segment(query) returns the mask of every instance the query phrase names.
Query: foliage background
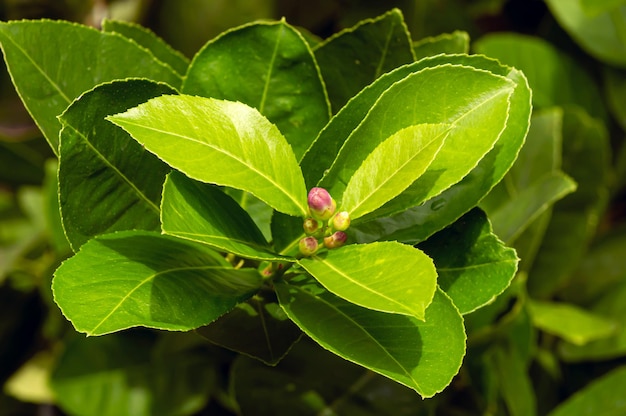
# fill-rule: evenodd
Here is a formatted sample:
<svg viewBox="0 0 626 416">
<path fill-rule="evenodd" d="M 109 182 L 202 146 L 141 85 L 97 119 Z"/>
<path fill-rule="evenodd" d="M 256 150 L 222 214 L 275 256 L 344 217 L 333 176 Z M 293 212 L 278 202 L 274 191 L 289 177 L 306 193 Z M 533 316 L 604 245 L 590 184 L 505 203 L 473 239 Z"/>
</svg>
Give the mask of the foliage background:
<svg viewBox="0 0 626 416">
<path fill-rule="evenodd" d="M 328 0 L 301 2 L 286 0 L 155 0 L 83 1 L 5 0 L 0 3 L 0 20 L 42 17 L 71 20 L 96 25 L 105 17 L 134 21 L 150 28 L 188 56 L 192 56 L 206 41 L 226 29 L 253 20 L 286 17 L 287 21 L 324 38 L 367 17 L 375 17 L 396 6 L 401 9 L 414 40 L 462 29 L 470 35 L 473 51 L 485 52 L 525 71 L 534 91 L 536 113 L 532 125 L 537 128 L 560 119 L 564 139 L 575 136 L 583 127 L 606 139 L 609 147 L 602 166 L 595 166 L 575 149 L 563 157 L 563 166 L 592 196 L 582 194 L 556 207 L 566 214 L 560 228 L 548 229 L 539 257 L 530 256 L 543 264 L 522 261 L 522 278 L 491 308 L 468 319 L 468 330 L 478 328 L 470 338 L 465 368 L 449 390 L 424 404 L 400 388 L 375 401 L 370 398 L 381 391 L 373 388 L 366 402 L 372 415 L 403 406 L 427 414 L 533 414 L 546 414 L 577 392 L 589 385 L 588 401 L 618 406 L 620 380 L 624 380 L 626 341 L 622 335 L 623 317 L 626 242 L 622 232 L 624 228 L 626 152 L 623 145 L 626 111 L 624 65 L 587 46 L 591 35 L 568 29 L 545 2 L 538 0 L 426 0 L 422 1 Z M 36 384 L 59 349 L 79 348 L 73 329 L 67 324 L 50 298 L 50 275 L 69 251 L 63 240 L 55 239 L 59 224 L 41 208 L 57 192 L 49 174 L 55 170 L 52 153 L 15 94 L 8 74 L 3 69 L 0 81 L 0 341 L 0 382 L 6 389 L 0 396 L 0 414 L 64 413 L 52 404 L 45 404 L 50 394 L 45 385 Z M 538 55 L 532 44 L 516 43 L 499 45 L 485 35 L 503 31 L 529 35 L 544 41 L 539 48 L 548 55 Z M 199 398 L 211 383 L 225 384 L 224 375 L 208 372 L 195 375 L 203 380 L 181 380 L 181 389 L 196 390 Z M 27 389 L 4 384 L 26 362 L 35 363 L 29 369 Z M 201 414 L 230 414 L 226 393 L 204 407 Z M 152 344 L 156 335 L 149 331 L 135 331 L 125 335 L 132 345 Z M 243 360 L 233 371 L 246 371 L 264 379 L 278 376 Z M 596 1 L 620 11 L 616 18 L 626 27 L 624 1 Z M 303 366 L 309 345 L 295 351 L 288 364 Z M 583 329 L 603 326 L 607 321 L 613 325 L 609 335 L 589 335 Z M 548 310 L 555 300 L 577 306 L 575 312 Z M 499 204 L 497 193 L 483 203 L 484 210 L 495 215 Z M 582 240 L 571 234 L 572 224 L 589 224 Z M 230 353 L 211 348 L 215 361 L 227 361 Z M 140 348 L 122 352 L 131 361 L 141 355 Z M 177 348 L 191 340 L 179 339 L 159 348 Z M 326 363 L 344 370 L 344 375 L 352 370 L 337 362 Z M 516 168 L 521 175 L 532 170 L 530 165 Z M 108 341 L 104 339 L 93 342 L 104 350 Z M 554 414 L 575 414 L 565 407 Z M 198 365 L 197 356 L 190 357 L 189 366 Z M 106 362 L 106 357 L 93 356 L 92 360 Z M 541 220 L 527 226 L 541 228 Z M 621 47 L 626 49 L 626 39 L 621 35 Z M 552 70 L 557 76 L 541 77 Z M 579 247 L 565 247 L 570 241 Z M 577 335 L 585 338 L 577 345 Z M 589 184 L 588 178 L 601 180 Z"/>
</svg>

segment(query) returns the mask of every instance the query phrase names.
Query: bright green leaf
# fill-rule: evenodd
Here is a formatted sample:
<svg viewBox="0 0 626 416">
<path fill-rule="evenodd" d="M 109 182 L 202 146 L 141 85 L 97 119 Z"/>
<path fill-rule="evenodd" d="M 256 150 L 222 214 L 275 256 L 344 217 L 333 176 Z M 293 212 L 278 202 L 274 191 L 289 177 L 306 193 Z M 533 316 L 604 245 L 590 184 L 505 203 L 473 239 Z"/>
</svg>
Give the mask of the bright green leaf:
<svg viewBox="0 0 626 416">
<path fill-rule="evenodd" d="M 255 108 L 277 126 L 292 147 L 298 160 L 330 117 L 330 109 L 323 82 L 311 50 L 299 32 L 282 20 L 278 22 L 266 22 L 250 24 L 227 31 L 208 43 L 195 56 L 184 81 L 182 93 L 242 102 Z"/>
<path fill-rule="evenodd" d="M 344 358 L 385 376 L 415 390 L 423 397 L 431 397 L 445 388 L 458 371 L 465 352 L 465 336 L 462 318 L 448 297 L 438 290 L 426 313 L 425 322 L 405 315 L 383 313 L 366 309 L 345 301 L 333 295 L 310 279 L 292 279 L 289 283 L 277 282 L 276 287 L 280 304 L 291 319 L 307 334 L 325 348 Z"/>
<path fill-rule="evenodd" d="M 196 332 L 213 343 L 261 361 L 267 365 L 276 365 L 300 338 L 302 333 L 296 325 L 291 321 L 280 307 L 272 292 L 261 292 L 245 302 L 238 304 L 233 310 L 219 318 L 209 325 L 197 329 Z"/>
<path fill-rule="evenodd" d="M 383 242 L 363 245 L 350 245 L 309 258 L 303 258 L 297 262 L 304 268 L 329 291 L 350 302 L 372 310 L 409 315 L 424 321 L 425 311 L 432 300 L 437 286 L 437 273 L 431 259 L 418 249 L 395 242 Z"/>
<path fill-rule="evenodd" d="M 551 412 L 547 416 L 594 416 L 598 415 L 609 416 L 616 416 L 623 415 L 626 411 L 626 401 L 624 401 L 623 390 L 626 383 L 626 366 L 622 366 L 615 369 L 602 377 L 597 379 L 577 392 Z"/>
<path fill-rule="evenodd" d="M 7 66 L 20 96 L 54 151 L 58 153 L 58 136 L 61 126 L 56 118 L 77 96 L 103 82 L 132 77 L 142 77 L 167 83 L 175 88 L 179 87 L 182 81 L 180 76 L 167 66 L 158 61 L 151 53 L 134 42 L 115 33 L 103 33 L 89 27 L 67 22 L 46 20 L 31 21 L 0 22 L 0 42 Z"/>
<path fill-rule="evenodd" d="M 505 246 L 493 233 L 486 215 L 479 209 L 474 209 L 466 214 L 449 227 L 435 234 L 419 245 L 434 261 L 438 275 L 438 284 L 451 298 L 462 314 L 467 314 L 491 302 L 507 288 L 515 275 L 517 268 L 518 259 L 514 250 Z"/>
<path fill-rule="evenodd" d="M 119 34 L 134 41 L 151 52 L 159 61 L 169 66 L 178 73 L 181 77 L 185 75 L 190 61 L 181 53 L 175 50 L 162 39 L 149 29 L 131 22 L 104 19 L 102 23 L 102 30 L 105 32 L 114 32 Z"/>
<path fill-rule="evenodd" d="M 449 132 L 450 126 L 443 124 L 419 124 L 402 129 L 378 145 L 355 172 L 346 186 L 340 209 L 349 212 L 352 220 L 360 217 L 378 208 L 402 192 L 424 173 L 434 159 L 441 148 Z"/>
<path fill-rule="evenodd" d="M 55 300 L 64 314 L 74 325 L 77 330 L 92 335 L 100 335 L 136 326 L 173 330 L 190 330 L 209 323 L 230 310 L 238 303 L 250 297 L 261 286 L 261 278 L 256 269 L 234 269 L 220 256 L 212 250 L 203 246 L 157 234 L 137 231 L 129 231 L 104 235 L 91 240 L 82 246 L 80 251 L 57 269 L 53 281 L 53 289 Z"/>
<path fill-rule="evenodd" d="M 545 332 L 558 336 L 577 345 L 583 345 L 591 341 L 607 337 L 614 333 L 617 328 L 615 323 L 605 318 L 586 311 L 572 304 L 551 302 L 535 301 L 531 301 L 528 305 L 534 325 Z"/>
<path fill-rule="evenodd" d="M 161 220 L 163 233 L 209 245 L 217 250 L 235 254 L 242 257 L 263 260 L 278 260 L 283 257 L 271 252 L 271 248 L 258 228 L 251 218 L 235 201 L 216 186 L 195 181 L 177 172 L 172 172 L 168 177 L 163 188 L 163 200 L 161 210 Z"/>
<path fill-rule="evenodd" d="M 296 216 L 307 216 L 306 193 L 303 178 L 292 150 L 278 129 L 256 110 L 241 103 L 193 96 L 163 96 L 149 101 L 124 113 L 106 118 L 128 131 L 140 143 L 167 163 L 194 179 L 204 182 L 228 186 L 249 192 L 279 211 Z"/>
<path fill-rule="evenodd" d="M 591 14 L 585 13 L 584 4 L 590 0 L 572 0 L 568 1 L 558 0 L 545 0 L 551 12 L 559 23 L 581 47 L 594 57 L 608 64 L 626 67 L 626 38 L 624 34 L 624 26 L 626 22 L 626 5 L 619 6 L 600 14 Z"/>
<path fill-rule="evenodd" d="M 400 66 L 414 61 L 410 37 L 400 10 L 394 9 L 376 18 L 363 20 L 353 27 L 333 35 L 315 47 L 315 57 L 319 64 L 331 100 L 333 112 L 337 112 L 350 99 L 366 86 L 370 84 L 383 74 Z"/>
<path fill-rule="evenodd" d="M 59 197 L 64 229 L 74 251 L 92 237 L 109 232 L 133 229 L 159 231 L 159 208 L 162 186 L 169 167 L 144 149 L 125 132 L 105 120 L 106 116 L 126 110 L 156 96 L 175 93 L 169 86 L 146 80 L 126 80 L 103 84 L 84 94 L 71 105 L 60 117 L 63 128 L 60 135 Z"/>
<path fill-rule="evenodd" d="M 435 36 L 427 37 L 419 40 L 413 43 L 413 49 L 417 60 L 427 57 L 442 54 L 467 54 L 469 51 L 470 38 L 468 33 L 463 31 L 455 31 L 451 33 L 445 33 Z"/>
</svg>

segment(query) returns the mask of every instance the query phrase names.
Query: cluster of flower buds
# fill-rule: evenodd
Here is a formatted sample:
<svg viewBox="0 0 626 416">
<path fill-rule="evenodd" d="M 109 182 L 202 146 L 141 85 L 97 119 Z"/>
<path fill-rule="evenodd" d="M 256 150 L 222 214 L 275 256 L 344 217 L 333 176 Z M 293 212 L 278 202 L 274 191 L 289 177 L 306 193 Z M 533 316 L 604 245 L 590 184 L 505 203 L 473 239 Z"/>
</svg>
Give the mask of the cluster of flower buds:
<svg viewBox="0 0 626 416">
<path fill-rule="evenodd" d="M 344 211 L 336 212 L 337 205 L 335 201 L 325 189 L 318 187 L 314 187 L 309 192 L 307 201 L 309 207 L 310 217 L 306 218 L 303 223 L 303 228 L 307 236 L 300 240 L 299 247 L 301 255 L 308 256 L 315 254 L 322 244 L 328 249 L 340 247 L 347 241 L 347 234 L 343 231 L 347 230 L 350 224 L 350 217 L 348 212 Z"/>
</svg>

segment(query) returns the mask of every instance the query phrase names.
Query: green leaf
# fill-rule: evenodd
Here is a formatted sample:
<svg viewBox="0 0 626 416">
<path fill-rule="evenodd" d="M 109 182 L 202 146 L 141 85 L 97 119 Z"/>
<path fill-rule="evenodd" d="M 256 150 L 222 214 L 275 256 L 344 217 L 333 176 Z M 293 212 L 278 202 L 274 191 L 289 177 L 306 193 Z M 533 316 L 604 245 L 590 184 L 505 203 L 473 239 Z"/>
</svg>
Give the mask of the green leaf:
<svg viewBox="0 0 626 416">
<path fill-rule="evenodd" d="M 419 40 L 413 43 L 413 50 L 417 60 L 427 57 L 442 54 L 467 54 L 469 51 L 470 38 L 468 33 L 463 31 L 455 31 L 451 33 L 445 33 L 435 36 L 427 37 Z"/>
<path fill-rule="evenodd" d="M 184 350 L 176 352 L 158 353 L 151 338 L 141 333 L 125 333 L 93 338 L 75 337 L 64 345 L 64 350 L 49 381 L 55 394 L 56 403 L 68 414 L 87 416 L 148 416 L 157 413 L 161 415 L 194 415 L 205 406 L 216 385 L 216 375 L 212 360 L 205 351 Z"/>
<path fill-rule="evenodd" d="M 437 272 L 431 259 L 418 249 L 395 242 L 382 242 L 363 245 L 350 245 L 309 258 L 303 258 L 297 262 L 328 290 L 338 296 L 350 302 L 372 310 L 413 316 L 421 320 L 425 320 L 425 310 L 432 301 L 437 285 Z"/>
<path fill-rule="evenodd" d="M 505 243 L 510 244 L 536 219 L 553 204 L 567 195 L 575 191 L 576 183 L 565 174 L 556 171 L 542 177 L 490 214 L 490 218 L 493 224 L 494 231 Z"/>
<path fill-rule="evenodd" d="M 59 197 L 64 229 L 72 248 L 76 250 L 91 237 L 109 232 L 133 229 L 159 230 L 159 208 L 162 186 L 169 167 L 145 150 L 125 132 L 105 120 L 106 116 L 127 110 L 155 96 L 174 93 L 169 86 L 146 80 L 126 80 L 103 84 L 84 94 L 71 105 L 60 117 L 63 128 L 60 135 Z"/>
<path fill-rule="evenodd" d="M 333 112 L 337 112 L 350 99 L 366 86 L 370 84 L 383 74 L 400 66 L 414 61 L 410 37 L 400 9 L 394 9 L 376 18 L 363 20 L 353 27 L 333 35 L 320 44 L 316 46 L 314 51 L 330 96 Z"/>
<path fill-rule="evenodd" d="M 608 337 L 614 333 L 617 328 L 615 323 L 605 318 L 586 311 L 572 304 L 540 301 L 530 301 L 528 305 L 533 322 L 536 327 L 546 332 L 560 337 L 568 341 L 577 345 L 583 345 L 591 341 Z"/>
<path fill-rule="evenodd" d="M 381 218 L 351 227 L 352 232 L 357 241 L 364 243 L 383 239 L 415 243 L 419 242 L 453 222 L 476 205 L 502 178 L 514 162 L 523 143 L 529 124 L 530 110 L 530 91 L 523 74 L 516 70 L 501 66 L 496 62 L 477 55 L 471 56 L 445 56 L 423 59 L 415 65 L 424 65 L 450 62 L 475 66 L 508 77 L 516 83 L 511 99 L 507 124 L 493 148 L 463 180 L 437 196 L 427 201 L 423 204 L 386 218 Z"/>
<path fill-rule="evenodd" d="M 583 49 L 599 60 L 615 66 L 626 67 L 626 38 L 624 34 L 624 26 L 626 19 L 626 5 L 621 5 L 599 14 L 586 13 L 585 6 L 589 0 L 573 0 L 565 2 L 558 0 L 547 0 L 546 2 L 552 13 L 558 22 Z"/>
<path fill-rule="evenodd" d="M 298 278 L 288 282 L 276 282 L 276 288 L 280 304 L 291 319 L 307 334 L 325 348 L 346 359 L 387 377 L 415 390 L 423 397 L 431 397 L 445 388 L 458 371 L 465 351 L 465 336 L 462 318 L 448 297 L 438 290 L 426 313 L 425 322 L 405 315 L 383 313 L 366 309 L 340 299 L 325 290 L 309 278 Z"/>
<path fill-rule="evenodd" d="M 194 181 L 179 173 L 174 171 L 168 177 L 163 188 L 163 200 L 161 208 L 161 220 L 163 233 L 209 245 L 217 250 L 235 254 L 241 257 L 262 260 L 277 260 L 285 258 L 272 252 L 270 247 L 259 229 L 247 213 L 229 196 L 215 186 Z"/>
<path fill-rule="evenodd" d="M 435 234 L 418 246 L 433 259 L 438 275 L 438 284 L 452 300 L 462 314 L 467 314 L 491 302 L 507 288 L 515 275 L 517 268 L 518 259 L 514 250 L 505 246 L 493 233 L 490 225 L 484 212 L 479 209 L 473 209 L 447 228 Z"/>
<path fill-rule="evenodd" d="M 511 416 L 533 416 L 537 414 L 536 405 L 536 400 L 531 379 L 525 364 L 519 353 L 512 347 L 507 348 L 496 346 L 490 352 L 493 359 L 497 377 L 499 390 L 506 404 Z"/>
<path fill-rule="evenodd" d="M 598 14 L 609 11 L 622 5 L 625 3 L 624 0 L 581 0 L 581 5 L 586 15 L 592 16 Z"/>
<path fill-rule="evenodd" d="M 400 196 L 406 199 L 392 205 L 385 212 L 403 210 L 439 193 L 466 175 L 493 146 L 505 125 L 508 114 L 508 101 L 514 84 L 506 78 L 469 67 L 451 65 L 431 67 L 410 75 L 396 83 L 382 94 L 363 120 L 345 142 L 332 165 L 320 183 L 321 187 L 326 187 L 335 198 L 341 199 L 344 189 L 350 178 L 371 152 L 385 139 L 405 127 L 425 123 L 450 123 L 450 132 L 436 157 L 425 174 Z M 403 108 L 402 112 L 389 113 L 394 108 Z"/>
<path fill-rule="evenodd" d="M 193 96 L 160 96 L 128 111 L 106 118 L 127 131 L 141 144 L 176 169 L 199 181 L 228 186 L 249 192 L 277 210 L 295 216 L 307 216 L 306 189 L 295 156 L 279 130 L 256 110 L 241 103 Z"/>
<path fill-rule="evenodd" d="M 133 231 L 104 235 L 91 240 L 82 246 L 79 252 L 60 266 L 55 273 L 53 283 L 55 301 L 77 330 L 92 335 L 100 335 L 136 326 L 173 330 L 190 330 L 209 323 L 230 310 L 238 303 L 252 296 L 261 285 L 261 278 L 256 269 L 233 269 L 221 256 L 204 246 L 153 233 Z"/>
<path fill-rule="evenodd" d="M 299 255 L 299 241 L 306 236 L 303 229 L 303 222 L 301 218 L 286 215 L 275 211 L 271 220 L 271 229 L 273 240 L 274 251 L 282 255 L 295 257 Z"/>
<path fill-rule="evenodd" d="M 613 116 L 623 130 L 626 130 L 626 70 L 619 70 L 609 67 L 604 67 L 604 80 L 606 101 Z"/>
<path fill-rule="evenodd" d="M 186 76 L 182 91 L 187 94 L 241 102 L 255 108 L 277 126 L 292 147 L 298 160 L 330 117 L 329 105 L 324 85 L 312 52 L 301 34 L 283 20 L 276 22 L 254 23 L 227 31 L 208 43 L 195 56 Z"/>
<path fill-rule="evenodd" d="M 267 365 L 276 365 L 287 353 L 302 334 L 298 327 L 291 321 L 280 307 L 273 294 L 261 292 L 245 302 L 238 304 L 233 310 L 219 318 L 209 325 L 198 328 L 196 332 L 213 343 L 261 361 Z"/>
<path fill-rule="evenodd" d="M 102 22 L 102 30 L 105 32 L 114 32 L 119 34 L 134 41 L 151 52 L 159 61 L 169 66 L 182 77 L 186 74 L 189 63 L 189 59 L 179 52 L 173 49 L 172 47 L 150 30 L 139 25 L 131 22 L 104 19 Z"/>
<path fill-rule="evenodd" d="M 600 378 L 594 381 L 577 392 L 551 412 L 550 411 L 549 416 L 593 416 L 597 415 L 616 416 L 626 413 L 626 404 L 623 398 L 623 387 L 626 382 L 626 366 L 621 366 Z"/>
<path fill-rule="evenodd" d="M 424 173 L 437 155 L 443 144 L 450 130 L 450 126 L 445 124 L 419 124 L 402 129 L 378 145 L 355 172 L 346 186 L 340 209 L 350 213 L 350 218 L 354 220 L 373 211 L 402 192 Z"/>
<path fill-rule="evenodd" d="M 237 189 L 229 188 L 224 188 L 223 191 L 234 199 L 250 216 L 262 233 L 266 240 L 271 241 L 272 238 L 270 225 L 272 216 L 275 212 L 272 208 L 248 192 L 245 192 Z"/>
<path fill-rule="evenodd" d="M 542 39 L 525 35 L 510 33 L 497 33 L 488 35 L 475 42 L 474 47 L 477 52 L 496 58 L 503 63 L 519 69 L 528 77 L 528 81 L 533 93 L 533 103 L 539 108 L 557 106 L 576 105 L 580 106 L 596 117 L 607 117 L 603 99 L 595 81 L 581 66 L 566 54 L 558 50 L 550 43 Z"/>
<path fill-rule="evenodd" d="M 22 100 L 54 151 L 58 153 L 58 135 L 61 126 L 56 118 L 74 99 L 84 92 L 103 82 L 132 77 L 142 77 L 167 83 L 175 88 L 179 87 L 182 81 L 181 77 L 170 68 L 159 61 L 147 50 L 141 47 L 135 42 L 114 33 L 103 33 L 88 27 L 68 22 L 43 20 L 35 21 L 0 22 L 0 42 L 6 63 L 17 90 Z"/>
</svg>

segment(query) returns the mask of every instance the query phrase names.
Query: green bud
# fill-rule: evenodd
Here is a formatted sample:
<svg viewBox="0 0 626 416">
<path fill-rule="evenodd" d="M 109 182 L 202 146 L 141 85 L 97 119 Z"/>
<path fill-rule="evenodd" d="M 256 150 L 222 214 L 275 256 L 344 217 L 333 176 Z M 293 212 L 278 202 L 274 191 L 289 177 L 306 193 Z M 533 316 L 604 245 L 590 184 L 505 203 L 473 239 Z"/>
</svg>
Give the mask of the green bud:
<svg viewBox="0 0 626 416">
<path fill-rule="evenodd" d="M 309 217 L 304 220 L 303 225 L 304 232 L 308 235 L 312 235 L 316 233 L 319 229 L 320 225 L 319 221 L 313 218 Z"/>
<path fill-rule="evenodd" d="M 299 243 L 299 252 L 305 256 L 309 256 L 314 255 L 318 248 L 318 242 L 316 238 L 311 236 L 309 236 L 301 239 Z"/>
<path fill-rule="evenodd" d="M 315 218 L 319 220 L 325 221 L 331 218 L 336 209 L 336 203 L 325 188 L 315 187 L 309 191 L 307 200 L 311 215 Z"/>
<path fill-rule="evenodd" d="M 351 220 L 350 219 L 349 213 L 346 211 L 341 211 L 334 216 L 331 221 L 332 221 L 332 227 L 336 230 L 340 231 L 344 231 L 348 229 L 350 225 Z"/>
<path fill-rule="evenodd" d="M 337 231 L 331 235 L 324 238 L 324 246 L 329 249 L 338 248 L 345 244 L 347 238 L 347 234 L 342 231 Z"/>
</svg>

